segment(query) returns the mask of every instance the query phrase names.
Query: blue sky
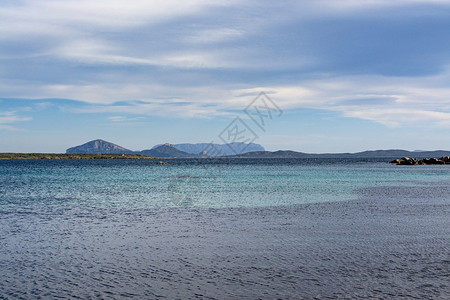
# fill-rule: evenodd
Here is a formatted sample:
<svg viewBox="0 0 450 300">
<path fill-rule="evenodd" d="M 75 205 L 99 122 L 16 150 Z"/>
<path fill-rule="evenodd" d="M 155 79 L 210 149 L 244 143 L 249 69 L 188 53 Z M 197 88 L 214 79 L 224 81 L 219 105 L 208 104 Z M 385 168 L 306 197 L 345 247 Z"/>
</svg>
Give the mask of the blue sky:
<svg viewBox="0 0 450 300">
<path fill-rule="evenodd" d="M 147 149 L 158 143 L 221 142 L 221 133 L 237 116 L 255 135 L 255 141 L 269 150 L 288 149 L 305 152 L 351 152 L 380 149 L 450 149 L 450 140 L 446 136 L 450 126 L 450 1 L 321 0 L 313 1 L 230 1 L 64 0 L 0 0 L 0 152 L 63 152 L 68 148 L 99 137 L 134 150 Z M 243 111 L 262 91 L 283 113 L 272 115 L 262 129 Z"/>
</svg>

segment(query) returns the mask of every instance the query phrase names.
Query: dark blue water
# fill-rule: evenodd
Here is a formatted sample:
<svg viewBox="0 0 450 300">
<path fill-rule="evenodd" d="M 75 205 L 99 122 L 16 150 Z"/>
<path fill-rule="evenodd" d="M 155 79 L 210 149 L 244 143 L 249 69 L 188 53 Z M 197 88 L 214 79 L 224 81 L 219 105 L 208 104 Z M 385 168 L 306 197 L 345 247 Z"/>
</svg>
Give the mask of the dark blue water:
<svg viewBox="0 0 450 300">
<path fill-rule="evenodd" d="M 297 160 L 225 160 L 217 161 L 171 160 L 167 166 L 157 166 L 154 161 L 140 160 L 0 161 L 0 298 L 12 299 L 95 298 L 239 299 L 244 298 L 281 299 L 317 298 L 444 298 L 450 296 L 450 168 L 446 166 L 426 166 L 406 167 L 389 165 L 383 160 Z"/>
</svg>

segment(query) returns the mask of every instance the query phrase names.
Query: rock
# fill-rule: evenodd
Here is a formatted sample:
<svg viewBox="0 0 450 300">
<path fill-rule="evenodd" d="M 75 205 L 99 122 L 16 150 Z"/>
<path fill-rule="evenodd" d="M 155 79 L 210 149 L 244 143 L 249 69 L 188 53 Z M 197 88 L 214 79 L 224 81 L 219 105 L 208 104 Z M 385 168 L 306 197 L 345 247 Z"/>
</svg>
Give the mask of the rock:
<svg viewBox="0 0 450 300">
<path fill-rule="evenodd" d="M 440 158 L 440 160 L 445 162 L 446 164 L 450 164 L 450 156 L 444 156 Z"/>
<path fill-rule="evenodd" d="M 398 166 L 399 165 L 416 165 L 418 164 L 418 160 L 414 158 L 404 157 L 403 158 L 395 160 Z"/>
<path fill-rule="evenodd" d="M 450 156 L 444 156 L 446 157 L 436 158 L 425 158 L 421 160 L 418 160 L 414 158 L 405 157 L 398 159 L 397 159 L 390 161 L 390 163 L 400 165 L 437 165 L 450 164 Z"/>
<path fill-rule="evenodd" d="M 426 165 L 431 163 L 431 160 L 429 158 L 425 158 L 421 160 L 420 161 L 421 166 L 422 165 Z"/>
<path fill-rule="evenodd" d="M 428 163 L 429 164 L 445 164 L 445 162 L 439 159 L 435 158 L 431 158 Z"/>
<path fill-rule="evenodd" d="M 394 163 L 398 165 L 414 165 L 418 164 L 418 160 L 414 158 L 404 157 L 403 158 L 397 159 L 390 161 L 390 163 L 394 164 Z"/>
<path fill-rule="evenodd" d="M 399 159 L 396 159 L 391 161 L 388 163 L 395 164 L 401 164 L 399 163 L 403 160 Z"/>
<path fill-rule="evenodd" d="M 424 165 L 440 165 L 445 164 L 445 161 L 441 159 L 433 158 L 425 158 L 421 160 L 420 159 L 419 164 Z"/>
</svg>

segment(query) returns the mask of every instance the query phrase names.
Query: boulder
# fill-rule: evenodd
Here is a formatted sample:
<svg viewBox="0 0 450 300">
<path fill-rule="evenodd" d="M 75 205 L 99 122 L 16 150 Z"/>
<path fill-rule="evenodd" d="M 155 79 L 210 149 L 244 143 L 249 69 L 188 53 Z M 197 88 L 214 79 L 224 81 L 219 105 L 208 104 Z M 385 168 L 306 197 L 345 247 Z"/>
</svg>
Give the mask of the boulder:
<svg viewBox="0 0 450 300">
<path fill-rule="evenodd" d="M 390 163 L 400 165 L 439 165 L 450 164 L 450 156 L 444 156 L 446 157 L 436 158 L 426 158 L 419 160 L 418 160 L 414 158 L 405 157 L 398 159 L 397 159 L 390 161 Z"/>
<path fill-rule="evenodd" d="M 418 164 L 418 160 L 414 158 L 404 157 L 402 158 L 401 158 L 398 164 L 401 165 L 416 165 Z"/>
<path fill-rule="evenodd" d="M 450 164 L 450 156 L 444 156 L 440 158 L 440 160 L 445 162 L 446 164 Z"/>
<path fill-rule="evenodd" d="M 398 165 L 415 165 L 419 164 L 419 161 L 416 159 L 414 158 L 404 157 L 402 158 L 393 160 L 389 163 L 394 163 Z"/>
<path fill-rule="evenodd" d="M 396 159 L 391 161 L 388 163 L 395 164 L 401 164 L 399 163 L 403 160 L 399 159 Z"/>
<path fill-rule="evenodd" d="M 432 158 L 429 160 L 429 164 L 436 164 L 434 165 L 441 164 L 445 164 L 445 162 L 439 159 L 435 158 Z"/>
</svg>

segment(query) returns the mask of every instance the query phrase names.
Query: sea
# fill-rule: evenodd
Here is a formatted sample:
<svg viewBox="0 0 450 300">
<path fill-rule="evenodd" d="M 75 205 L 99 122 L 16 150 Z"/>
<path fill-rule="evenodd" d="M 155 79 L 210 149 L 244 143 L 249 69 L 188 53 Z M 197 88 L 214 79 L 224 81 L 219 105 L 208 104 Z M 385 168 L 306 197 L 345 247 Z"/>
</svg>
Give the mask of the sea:
<svg viewBox="0 0 450 300">
<path fill-rule="evenodd" d="M 157 165 L 155 160 L 110 159 L 82 160 L 0 160 L 0 299 L 367 299 L 450 299 L 450 166 L 400 166 L 388 164 L 389 159 L 167 159 L 165 165 Z"/>
</svg>

